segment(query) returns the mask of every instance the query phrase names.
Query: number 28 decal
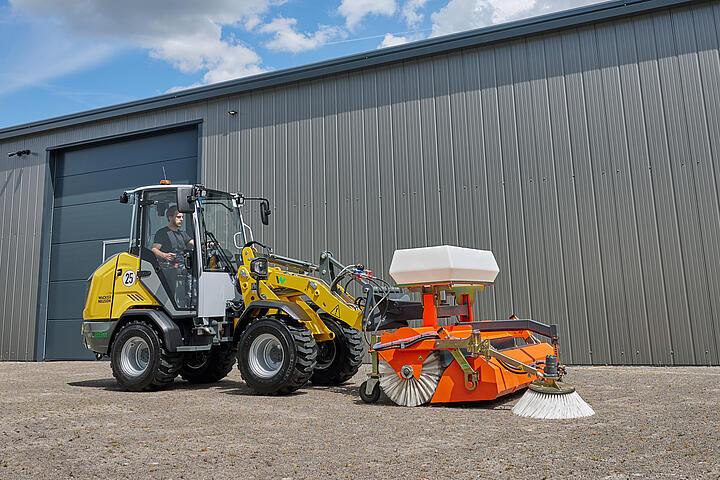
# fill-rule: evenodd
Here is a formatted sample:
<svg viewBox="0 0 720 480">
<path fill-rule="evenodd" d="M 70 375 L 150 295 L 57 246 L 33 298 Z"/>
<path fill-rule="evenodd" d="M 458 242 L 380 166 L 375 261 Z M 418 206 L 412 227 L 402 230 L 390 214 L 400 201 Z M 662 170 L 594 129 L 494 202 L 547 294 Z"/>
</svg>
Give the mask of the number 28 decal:
<svg viewBox="0 0 720 480">
<path fill-rule="evenodd" d="M 136 279 L 136 275 L 135 271 L 129 270 L 123 274 L 123 282 L 124 286 L 129 287 L 130 287 L 135 284 Z"/>
</svg>

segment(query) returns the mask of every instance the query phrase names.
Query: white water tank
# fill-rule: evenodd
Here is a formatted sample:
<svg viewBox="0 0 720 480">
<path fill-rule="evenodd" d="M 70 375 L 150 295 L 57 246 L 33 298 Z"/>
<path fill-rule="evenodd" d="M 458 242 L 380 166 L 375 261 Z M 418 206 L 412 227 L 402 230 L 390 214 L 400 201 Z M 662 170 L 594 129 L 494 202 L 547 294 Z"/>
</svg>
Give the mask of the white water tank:
<svg viewBox="0 0 720 480">
<path fill-rule="evenodd" d="M 430 247 L 395 250 L 389 271 L 391 276 L 399 286 L 411 286 L 457 284 L 484 284 L 493 283 L 500 270 L 492 252 L 454 246 L 445 245 Z"/>
</svg>

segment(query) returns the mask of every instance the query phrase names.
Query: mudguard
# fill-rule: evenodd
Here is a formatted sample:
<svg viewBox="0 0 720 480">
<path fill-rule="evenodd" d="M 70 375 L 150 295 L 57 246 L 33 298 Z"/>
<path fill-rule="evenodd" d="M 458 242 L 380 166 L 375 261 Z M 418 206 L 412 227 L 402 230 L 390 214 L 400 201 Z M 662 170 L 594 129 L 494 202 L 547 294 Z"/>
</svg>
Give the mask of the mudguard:
<svg viewBox="0 0 720 480">
<path fill-rule="evenodd" d="M 142 319 L 151 323 L 156 326 L 162 335 L 166 349 L 171 352 L 176 352 L 178 347 L 183 345 L 182 335 L 180 329 L 176 323 L 172 321 L 170 317 L 162 311 L 150 309 L 139 309 L 137 310 L 127 310 L 120 318 L 121 323 L 125 323 L 130 320 L 137 319 Z"/>
<path fill-rule="evenodd" d="M 305 322 L 306 321 L 311 321 L 311 319 L 303 309 L 297 305 L 293 303 L 274 300 L 257 300 L 259 301 L 252 302 L 247 306 L 239 320 L 241 321 L 253 317 L 264 315 L 269 309 L 277 309 L 282 311 L 292 318 L 293 320 Z"/>
<path fill-rule="evenodd" d="M 297 322 L 312 322 L 312 320 L 302 308 L 293 303 L 275 300 L 258 300 L 248 304 L 236 324 L 246 326 L 253 318 L 264 316 L 268 310 L 275 309 L 282 311 L 292 319 Z M 235 333 L 236 341 L 244 328 L 236 328 Z"/>
</svg>

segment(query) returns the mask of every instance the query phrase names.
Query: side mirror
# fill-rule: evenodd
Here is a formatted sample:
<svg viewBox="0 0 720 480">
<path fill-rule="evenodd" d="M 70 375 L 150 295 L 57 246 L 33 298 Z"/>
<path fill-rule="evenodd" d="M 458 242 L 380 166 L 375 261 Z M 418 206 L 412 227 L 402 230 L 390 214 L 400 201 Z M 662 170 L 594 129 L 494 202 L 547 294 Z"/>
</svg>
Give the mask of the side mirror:
<svg viewBox="0 0 720 480">
<path fill-rule="evenodd" d="M 267 200 L 262 200 L 260 204 L 260 206 L 261 220 L 264 225 L 268 225 L 269 223 L 269 217 L 272 213 L 270 209 L 269 201 Z"/>
<path fill-rule="evenodd" d="M 119 202 L 123 204 L 127 204 L 129 201 L 129 195 L 126 193 L 128 192 L 124 192 L 120 195 Z"/>
<path fill-rule="evenodd" d="M 191 214 L 194 212 L 194 208 L 193 187 L 178 187 L 177 192 L 177 207 L 179 212 L 185 214 Z"/>
</svg>

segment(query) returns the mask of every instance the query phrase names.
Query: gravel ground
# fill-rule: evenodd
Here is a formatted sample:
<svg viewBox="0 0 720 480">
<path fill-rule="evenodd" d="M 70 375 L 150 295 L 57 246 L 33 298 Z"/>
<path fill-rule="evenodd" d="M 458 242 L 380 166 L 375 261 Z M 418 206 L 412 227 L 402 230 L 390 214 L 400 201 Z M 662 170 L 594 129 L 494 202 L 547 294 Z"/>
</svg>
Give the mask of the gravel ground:
<svg viewBox="0 0 720 480">
<path fill-rule="evenodd" d="M 403 408 L 383 403 L 364 405 L 356 392 L 365 375 L 361 373 L 345 386 L 329 388 L 310 387 L 288 397 L 262 397 L 251 394 L 236 370 L 224 381 L 202 389 L 178 380 L 169 390 L 150 393 L 119 392 L 106 362 L 60 362 L 56 363 L 0 363 L 0 479 L 25 478 L 326 478 L 579 478 L 720 478 L 720 368 L 573 367 L 568 378 L 598 414 L 587 419 L 553 422 L 518 418 L 510 412 L 519 394 L 493 403 L 471 406 Z"/>
</svg>

